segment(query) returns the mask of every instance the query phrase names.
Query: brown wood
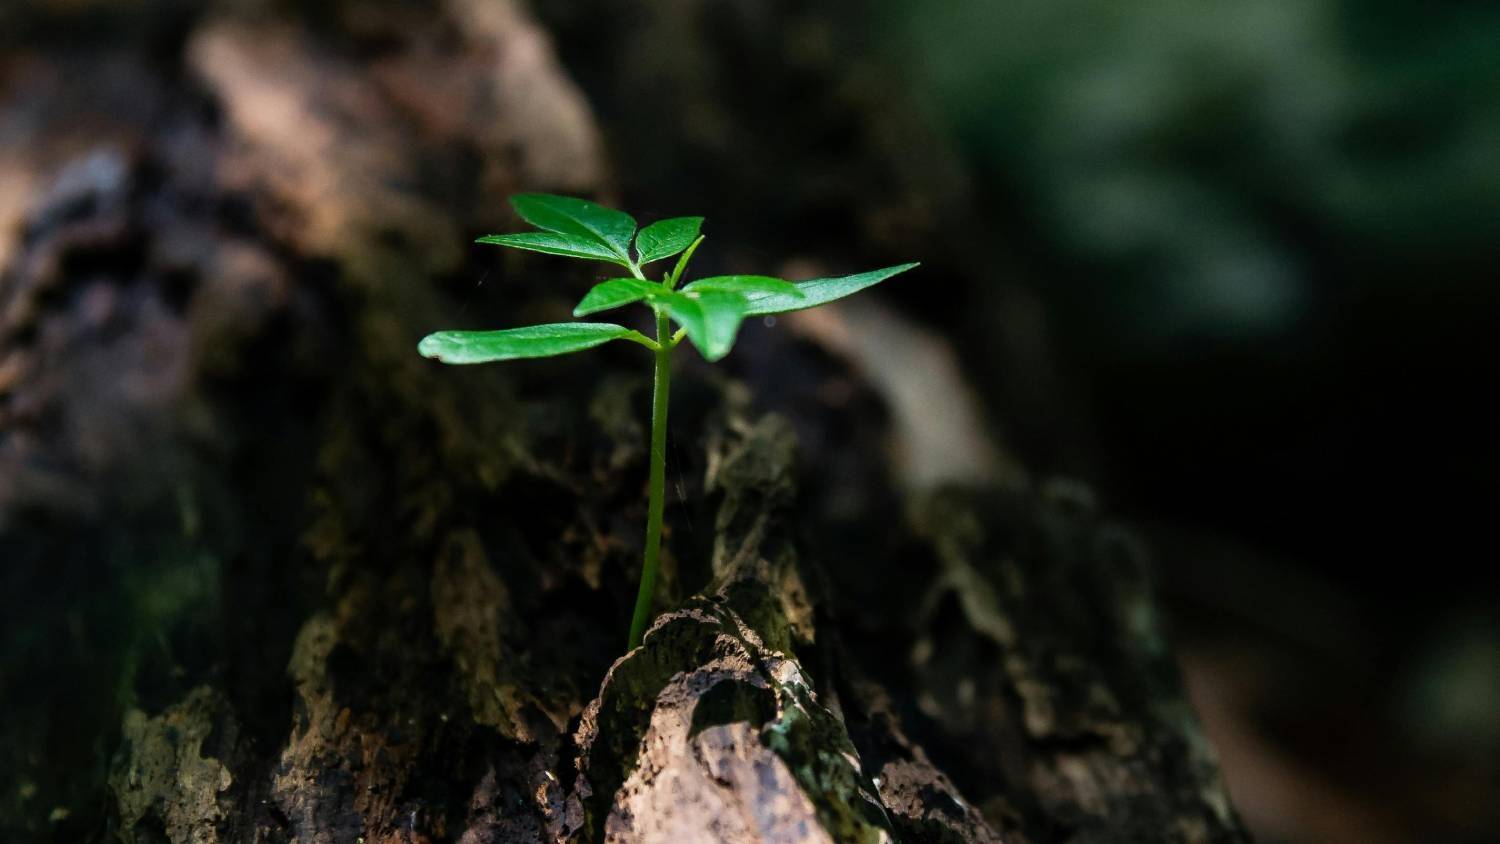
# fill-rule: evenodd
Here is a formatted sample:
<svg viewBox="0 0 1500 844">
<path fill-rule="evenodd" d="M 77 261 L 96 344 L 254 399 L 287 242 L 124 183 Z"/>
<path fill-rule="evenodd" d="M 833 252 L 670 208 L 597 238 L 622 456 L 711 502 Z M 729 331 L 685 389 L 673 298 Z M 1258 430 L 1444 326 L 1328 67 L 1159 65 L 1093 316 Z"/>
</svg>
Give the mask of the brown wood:
<svg viewBox="0 0 1500 844">
<path fill-rule="evenodd" d="M 827 841 L 1245 841 L 1181 688 L 1153 604 L 1144 552 L 1076 485 L 1027 479 L 1009 456 L 960 483 L 908 484 L 886 445 L 901 435 L 850 346 L 827 341 L 857 321 L 747 333 L 737 371 L 686 364 L 675 394 L 662 612 L 641 649 L 622 655 L 644 520 L 646 360 L 634 347 L 523 365 L 444 369 L 414 354 L 425 331 L 562 319 L 598 268 L 469 248 L 473 236 L 506 223 L 506 195 L 533 188 L 616 199 L 606 131 L 533 17 L 503 0 L 454 0 L 439 4 L 334 4 L 310 17 L 252 3 L 84 44 L 70 52 L 13 45 L 0 58 L 0 178 L 0 540 L 7 600 L 0 751 L 16 780 L 0 805 L 5 840 L 173 842 Z"/>
</svg>

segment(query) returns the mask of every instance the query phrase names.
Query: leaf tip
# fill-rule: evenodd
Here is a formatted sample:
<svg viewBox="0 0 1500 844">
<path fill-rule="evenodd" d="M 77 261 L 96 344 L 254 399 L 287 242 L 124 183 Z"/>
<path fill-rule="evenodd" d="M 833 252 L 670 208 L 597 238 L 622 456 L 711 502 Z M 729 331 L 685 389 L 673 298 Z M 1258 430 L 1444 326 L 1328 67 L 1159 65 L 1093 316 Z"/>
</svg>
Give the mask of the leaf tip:
<svg viewBox="0 0 1500 844">
<path fill-rule="evenodd" d="M 440 333 L 434 333 L 426 336 L 418 343 L 417 348 L 420 355 L 424 357 L 442 361 L 441 352 L 441 347 L 443 343 L 443 338 Z"/>
</svg>

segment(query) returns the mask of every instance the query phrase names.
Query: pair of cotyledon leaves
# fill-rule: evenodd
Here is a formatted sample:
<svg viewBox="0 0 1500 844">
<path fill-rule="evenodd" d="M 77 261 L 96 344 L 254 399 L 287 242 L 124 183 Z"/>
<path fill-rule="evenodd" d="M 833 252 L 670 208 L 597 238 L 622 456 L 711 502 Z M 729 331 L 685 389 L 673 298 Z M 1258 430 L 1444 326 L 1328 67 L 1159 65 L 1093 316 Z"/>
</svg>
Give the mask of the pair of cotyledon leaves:
<svg viewBox="0 0 1500 844">
<path fill-rule="evenodd" d="M 840 278 L 818 279 L 796 283 L 763 276 L 724 276 L 700 279 L 674 291 L 669 285 L 635 277 L 609 279 L 595 286 L 573 311 L 579 317 L 637 302 L 644 302 L 679 324 L 706 360 L 715 361 L 729 353 L 744 317 L 776 314 L 814 307 L 852 294 L 914 267 L 912 263 Z M 681 254 L 698 239 L 703 217 L 685 217 L 663 220 L 638 231 L 636 221 L 630 215 L 580 199 L 542 194 L 520 194 L 510 200 L 521 218 L 542 231 L 488 236 L 477 241 L 555 255 L 614 263 L 631 271 L 633 276 L 646 264 Z M 418 347 L 422 355 L 455 365 L 523 358 L 545 357 L 580 351 L 624 337 L 651 344 L 636 331 L 608 323 L 577 322 L 551 324 L 496 331 L 445 331 L 426 336 Z"/>
</svg>

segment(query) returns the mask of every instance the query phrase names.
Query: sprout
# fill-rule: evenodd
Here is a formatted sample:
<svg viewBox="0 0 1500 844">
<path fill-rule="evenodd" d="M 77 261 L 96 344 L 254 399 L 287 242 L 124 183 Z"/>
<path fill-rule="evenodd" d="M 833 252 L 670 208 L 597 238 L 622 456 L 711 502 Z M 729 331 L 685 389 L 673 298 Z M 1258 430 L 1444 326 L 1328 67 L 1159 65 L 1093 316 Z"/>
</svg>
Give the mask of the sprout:
<svg viewBox="0 0 1500 844">
<path fill-rule="evenodd" d="M 557 323 L 494 331 L 441 331 L 425 337 L 417 347 L 422 355 L 450 364 L 470 364 L 568 354 L 623 339 L 650 349 L 655 359 L 649 479 L 649 496 L 644 563 L 629 636 L 629 648 L 638 647 L 648 625 L 658 569 L 664 504 L 666 436 L 672 352 L 686 337 L 710 363 L 729 354 L 744 317 L 808 309 L 848 296 L 917 266 L 910 263 L 855 275 L 794 283 L 765 276 L 740 275 L 703 278 L 678 287 L 696 249 L 703 242 L 701 217 L 679 217 L 660 221 L 640 230 L 630 215 L 580 199 L 542 194 L 520 194 L 510 200 L 521 218 L 541 231 L 481 237 L 478 242 L 613 264 L 628 270 L 630 276 L 605 280 L 590 290 L 573 311 L 577 318 L 637 302 L 652 308 L 656 318 L 656 339 L 619 325 L 590 322 Z M 672 271 L 658 282 L 646 279 L 644 265 L 680 255 Z"/>
</svg>

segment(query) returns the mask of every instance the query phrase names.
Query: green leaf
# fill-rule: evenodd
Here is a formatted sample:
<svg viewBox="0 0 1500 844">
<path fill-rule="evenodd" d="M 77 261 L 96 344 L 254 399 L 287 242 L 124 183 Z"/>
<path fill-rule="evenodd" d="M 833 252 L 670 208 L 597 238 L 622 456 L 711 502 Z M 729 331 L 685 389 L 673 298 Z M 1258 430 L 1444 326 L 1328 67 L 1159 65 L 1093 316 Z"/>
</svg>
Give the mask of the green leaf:
<svg viewBox="0 0 1500 844">
<path fill-rule="evenodd" d="M 579 317 L 633 303 L 664 292 L 665 288 L 659 283 L 630 278 L 621 278 L 605 281 L 595 286 L 574 309 L 573 315 Z"/>
<path fill-rule="evenodd" d="M 801 299 L 781 294 L 746 294 L 749 301 L 746 315 L 769 315 L 801 310 L 822 305 L 861 291 L 896 275 L 916 267 L 918 263 L 909 263 L 892 267 L 844 277 L 807 280 L 794 285 L 802 295 Z"/>
<path fill-rule="evenodd" d="M 604 261 L 628 266 L 628 264 L 605 246 L 590 238 L 544 232 L 491 235 L 479 238 L 476 242 L 503 246 L 561 256 Z"/>
<path fill-rule="evenodd" d="M 709 291 L 748 294 L 781 295 L 800 300 L 804 295 L 795 284 L 780 279 L 763 276 L 737 275 L 705 278 L 694 281 L 684 286 L 683 291 Z"/>
<path fill-rule="evenodd" d="M 745 296 L 740 293 L 708 291 L 690 293 L 668 291 L 652 298 L 652 304 L 663 309 L 686 330 L 688 337 L 706 360 L 712 362 L 723 358 L 732 348 L 740 325 L 746 313 L 748 303 Z"/>
<path fill-rule="evenodd" d="M 636 230 L 636 221 L 629 215 L 582 199 L 544 194 L 519 194 L 511 197 L 511 204 L 523 220 L 538 228 L 559 234 L 593 239 L 628 263 L 630 242 Z"/>
<path fill-rule="evenodd" d="M 585 350 L 637 332 L 617 325 L 598 323 L 558 323 L 495 331 L 444 331 L 428 335 L 418 345 L 419 354 L 450 364 L 472 364 L 514 359 L 547 357 Z"/>
<path fill-rule="evenodd" d="M 686 249 L 698 237 L 704 217 L 682 217 L 663 220 L 652 224 L 641 230 L 637 236 L 635 244 L 639 264 L 643 265 L 676 255 Z"/>
</svg>

